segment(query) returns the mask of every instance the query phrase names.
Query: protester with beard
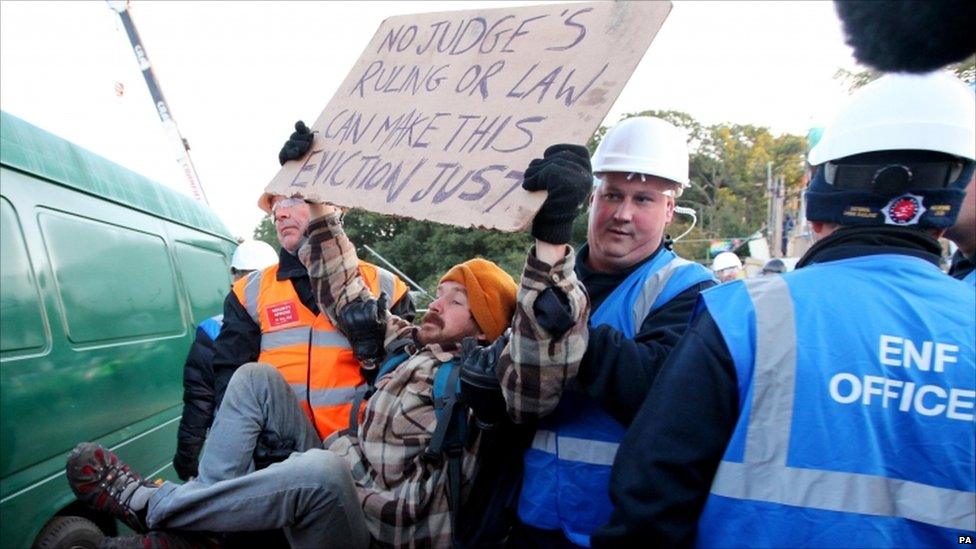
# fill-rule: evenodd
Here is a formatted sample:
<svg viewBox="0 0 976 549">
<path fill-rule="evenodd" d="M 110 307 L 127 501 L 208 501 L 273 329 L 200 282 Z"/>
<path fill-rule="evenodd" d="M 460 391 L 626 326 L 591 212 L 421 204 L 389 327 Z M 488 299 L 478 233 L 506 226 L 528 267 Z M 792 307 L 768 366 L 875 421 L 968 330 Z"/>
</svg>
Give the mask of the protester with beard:
<svg viewBox="0 0 976 549">
<path fill-rule="evenodd" d="M 388 355 L 406 351 L 403 362 L 379 378 L 357 426 L 321 441 L 281 373 L 271 366 L 254 363 L 239 368 L 230 381 L 200 461 L 200 477 L 183 485 L 168 483 L 156 486 L 143 480 L 106 449 L 90 443 L 79 444 L 69 457 L 66 474 L 78 498 L 98 510 L 111 513 L 139 532 L 160 528 L 146 536 L 110 541 L 117 547 L 156 547 L 188 540 L 180 531 L 233 531 L 285 527 L 293 547 L 364 547 L 372 540 L 382 546 L 450 546 L 452 542 L 452 512 L 461 502 L 449 501 L 445 460 L 425 455 L 437 423 L 432 383 L 439 368 L 462 355 L 462 340 L 469 338 L 492 347 L 465 346 L 474 355 L 504 347 L 494 368 L 512 418 L 528 423 L 552 411 L 567 383 L 574 377 L 586 346 L 588 299 L 573 270 L 575 252 L 565 244 L 538 237 L 526 260 L 520 289 L 508 274 L 489 261 L 477 258 L 455 266 L 441 278 L 436 298 L 418 328 L 378 307 L 362 278 L 355 249 L 344 233 L 339 212 L 331 206 L 315 204 L 308 243 L 300 251 L 319 307 L 340 327 L 348 315 L 369 318 L 382 335 Z M 528 190 L 550 192 L 532 226 L 535 235 L 562 235 L 590 191 L 592 176 L 585 147 L 559 144 L 546 150 L 544 158 L 534 161 L 523 184 Z M 268 431 L 297 450 L 287 460 L 253 472 L 252 454 L 259 436 Z M 478 436 L 465 440 L 461 463 L 460 490 L 462 502 L 478 464 Z M 511 339 L 499 336 L 512 324 Z"/>
</svg>

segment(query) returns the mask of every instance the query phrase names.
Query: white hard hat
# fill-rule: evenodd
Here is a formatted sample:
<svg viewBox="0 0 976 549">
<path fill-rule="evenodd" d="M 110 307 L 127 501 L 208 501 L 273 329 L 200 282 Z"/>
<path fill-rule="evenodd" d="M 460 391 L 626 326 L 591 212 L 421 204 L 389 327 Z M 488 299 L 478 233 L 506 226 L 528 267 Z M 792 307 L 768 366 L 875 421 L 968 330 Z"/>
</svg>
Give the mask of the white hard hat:
<svg viewBox="0 0 976 549">
<path fill-rule="evenodd" d="M 234 252 L 231 261 L 231 267 L 238 270 L 260 270 L 275 264 L 278 262 L 278 256 L 272 246 L 262 241 L 248 240 L 241 243 Z"/>
<path fill-rule="evenodd" d="M 726 251 L 718 254 L 714 259 L 711 268 L 715 273 L 729 268 L 742 268 L 742 263 L 738 256 L 732 252 Z"/>
<path fill-rule="evenodd" d="M 866 85 L 855 93 L 839 112 L 834 122 L 827 127 L 818 143 L 809 153 L 808 160 L 811 165 L 819 165 L 829 161 L 867 152 L 903 150 L 917 150 L 941 152 L 972 160 L 976 159 L 976 102 L 973 91 L 957 79 L 943 72 L 934 72 L 925 75 L 888 74 Z"/>
<path fill-rule="evenodd" d="M 689 185 L 689 166 L 687 140 L 684 132 L 667 121 L 652 117 L 633 117 L 620 122 L 607 133 L 599 145 L 592 159 L 593 173 L 617 172 L 653 175 L 679 183 L 683 189 Z"/>
</svg>

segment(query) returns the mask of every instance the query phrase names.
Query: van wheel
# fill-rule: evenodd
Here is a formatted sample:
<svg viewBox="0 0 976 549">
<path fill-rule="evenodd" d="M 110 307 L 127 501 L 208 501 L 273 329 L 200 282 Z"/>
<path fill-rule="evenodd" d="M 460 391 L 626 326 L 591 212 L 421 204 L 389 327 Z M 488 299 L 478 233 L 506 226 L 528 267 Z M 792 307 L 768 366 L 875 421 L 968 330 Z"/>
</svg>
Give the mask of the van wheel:
<svg viewBox="0 0 976 549">
<path fill-rule="evenodd" d="M 60 516 L 52 519 L 42 530 L 36 539 L 34 549 L 97 549 L 100 545 L 104 535 L 96 524 L 85 518 L 74 516 Z"/>
</svg>

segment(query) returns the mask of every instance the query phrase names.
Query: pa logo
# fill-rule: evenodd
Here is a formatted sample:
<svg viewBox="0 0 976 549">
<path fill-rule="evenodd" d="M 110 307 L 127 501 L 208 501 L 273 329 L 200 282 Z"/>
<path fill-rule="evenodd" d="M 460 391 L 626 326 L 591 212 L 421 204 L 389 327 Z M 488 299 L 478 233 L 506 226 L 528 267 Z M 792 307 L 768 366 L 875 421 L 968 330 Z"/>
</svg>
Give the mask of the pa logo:
<svg viewBox="0 0 976 549">
<path fill-rule="evenodd" d="M 923 204 L 923 197 L 909 193 L 892 199 L 882 210 L 887 224 L 897 225 L 901 226 L 917 224 L 921 216 L 926 210 Z"/>
<path fill-rule="evenodd" d="M 960 535 L 958 536 L 957 537 L 957 544 L 967 544 L 971 545 L 974 543 L 973 538 L 973 536 L 965 535 Z"/>
</svg>

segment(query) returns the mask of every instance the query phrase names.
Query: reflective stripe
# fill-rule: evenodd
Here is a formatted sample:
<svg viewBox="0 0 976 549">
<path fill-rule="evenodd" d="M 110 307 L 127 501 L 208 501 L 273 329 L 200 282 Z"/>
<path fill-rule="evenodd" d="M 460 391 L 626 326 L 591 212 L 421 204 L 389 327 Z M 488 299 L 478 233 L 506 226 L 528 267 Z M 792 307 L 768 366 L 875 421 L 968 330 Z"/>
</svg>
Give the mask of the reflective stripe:
<svg viewBox="0 0 976 549">
<path fill-rule="evenodd" d="M 322 347 L 334 347 L 347 349 L 351 349 L 351 345 L 347 338 L 339 331 L 327 330 L 329 331 L 314 330 L 312 337 L 312 345 Z"/>
<path fill-rule="evenodd" d="M 972 531 L 975 518 L 973 511 L 973 493 L 930 486 L 914 482 L 869 475 L 796 468 L 759 463 L 737 463 L 722 461 L 711 493 L 727 497 L 776 503 L 801 507 L 888 517 L 898 517 L 952 529 Z"/>
<path fill-rule="evenodd" d="M 273 332 L 263 333 L 261 339 L 261 350 L 266 351 L 296 345 L 307 345 L 309 341 L 309 327 L 296 327 Z M 350 349 L 351 345 L 346 338 L 339 331 L 328 331 L 314 330 L 312 334 L 312 346 Z"/>
<path fill-rule="evenodd" d="M 256 324 L 260 325 L 260 319 L 258 309 L 258 300 L 263 273 L 263 270 L 257 270 L 248 274 L 244 290 L 245 302 L 243 305 Z"/>
<path fill-rule="evenodd" d="M 539 429 L 536 432 L 532 442 L 532 448 L 548 453 L 553 454 L 557 454 L 557 447 L 556 443 L 557 439 L 556 433 L 552 431 Z"/>
<path fill-rule="evenodd" d="M 747 463 L 773 463 L 785 466 L 788 452 L 794 400 L 796 368 L 796 331 L 793 304 L 787 284 L 782 277 L 759 278 L 746 286 L 756 312 L 756 349 L 752 404 L 743 461 Z"/>
<path fill-rule="evenodd" d="M 553 431 L 547 430 L 537 430 L 532 442 L 532 448 L 537 450 L 556 455 L 562 460 L 598 465 L 612 466 L 619 444 L 575 437 L 559 436 Z"/>
<path fill-rule="evenodd" d="M 354 387 L 349 387 L 325 389 L 313 389 L 309 400 L 312 407 L 332 406 L 352 403 L 358 395 L 365 395 L 368 388 L 367 384 Z M 293 383 L 289 385 L 295 393 L 299 400 L 306 401 L 306 386 L 303 384 Z"/>
<path fill-rule="evenodd" d="M 678 269 L 692 262 L 676 256 L 671 261 L 658 270 L 652 275 L 646 278 L 642 289 L 634 304 L 632 312 L 633 326 L 640 327 L 650 312 L 658 297 L 665 288 L 671 277 L 676 273 Z"/>
<path fill-rule="evenodd" d="M 886 517 L 898 517 L 952 529 L 970 531 L 976 519 L 971 492 L 942 488 L 910 481 L 870 475 L 790 467 L 786 466 L 794 402 L 796 371 L 796 330 L 793 302 L 787 285 L 782 276 L 750 280 L 746 285 L 756 313 L 756 349 L 753 382 L 753 393 L 745 444 L 743 463 L 721 461 L 710 491 L 719 496 L 809 508 Z"/>
<path fill-rule="evenodd" d="M 564 460 L 599 465 L 612 466 L 619 445 L 616 443 L 571 437 L 559 436 L 558 441 L 559 459 Z"/>
<path fill-rule="evenodd" d="M 376 267 L 380 285 L 380 293 L 386 292 L 389 301 L 387 305 L 392 306 L 395 301 L 395 283 L 393 274 L 386 270 L 380 267 Z"/>
</svg>

